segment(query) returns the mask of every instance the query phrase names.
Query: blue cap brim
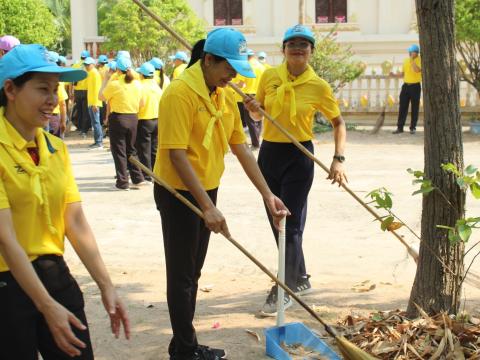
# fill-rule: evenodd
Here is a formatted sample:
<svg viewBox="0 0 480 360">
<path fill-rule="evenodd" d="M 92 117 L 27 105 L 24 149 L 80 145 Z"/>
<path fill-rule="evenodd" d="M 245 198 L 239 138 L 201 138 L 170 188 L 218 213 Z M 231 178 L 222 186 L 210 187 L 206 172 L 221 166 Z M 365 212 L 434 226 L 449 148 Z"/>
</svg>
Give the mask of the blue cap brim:
<svg viewBox="0 0 480 360">
<path fill-rule="evenodd" d="M 226 59 L 229 64 L 233 67 L 236 72 L 245 77 L 250 78 L 255 78 L 256 76 L 254 73 L 250 64 L 247 60 L 242 60 Z"/>
<path fill-rule="evenodd" d="M 36 69 L 28 70 L 31 72 L 54 73 L 61 75 L 59 79 L 61 82 L 76 82 L 85 79 L 88 75 L 86 71 L 80 69 L 76 69 L 60 67 L 57 65 L 53 65 L 51 66 L 47 66 Z"/>
</svg>

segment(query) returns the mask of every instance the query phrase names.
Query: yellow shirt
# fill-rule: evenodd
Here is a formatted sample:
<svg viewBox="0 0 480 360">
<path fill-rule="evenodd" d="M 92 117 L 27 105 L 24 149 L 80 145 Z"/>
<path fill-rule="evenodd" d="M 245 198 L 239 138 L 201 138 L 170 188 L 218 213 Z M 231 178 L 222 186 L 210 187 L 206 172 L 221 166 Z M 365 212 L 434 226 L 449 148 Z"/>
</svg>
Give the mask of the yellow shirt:
<svg viewBox="0 0 480 360">
<path fill-rule="evenodd" d="M 0 108 L 0 209 L 10 209 L 12 216 L 16 239 L 25 252 L 31 262 L 39 256 L 48 254 L 59 255 L 64 254 L 64 242 L 65 230 L 64 213 L 67 204 L 82 201 L 74 178 L 67 148 L 62 140 L 45 132 L 41 128 L 37 129 L 36 140 L 28 143 L 13 127 L 3 115 L 4 108 Z M 46 224 L 43 206 L 40 205 L 40 200 L 32 189 L 31 177 L 20 164 L 13 159 L 12 155 L 38 169 L 45 167 L 44 180 L 44 187 L 46 191 L 41 193 L 48 201 L 51 223 L 56 230 L 55 234 L 51 232 Z M 40 162 L 37 168 L 27 151 L 27 147 L 35 147 L 38 143 Z M 0 271 L 7 271 L 8 267 L 0 254 Z"/>
<path fill-rule="evenodd" d="M 165 90 L 168 85 L 170 84 L 170 80 L 168 76 L 164 73 L 163 76 L 163 86 L 162 90 Z M 155 70 L 154 77 L 155 80 L 160 87 L 160 70 Z"/>
<path fill-rule="evenodd" d="M 87 90 L 87 81 L 88 80 L 84 79 L 83 80 L 76 82 L 74 86 L 74 90 Z M 81 69 L 83 69 L 84 68 L 83 63 L 81 60 L 72 65 L 72 68 Z"/>
<path fill-rule="evenodd" d="M 421 73 L 422 72 L 415 72 L 411 64 L 411 58 L 408 58 L 404 60 L 403 64 L 404 82 L 409 84 L 416 83 L 420 83 L 422 78 Z M 414 60 L 415 64 L 421 69 L 421 61 L 420 56 L 417 56 Z"/>
<path fill-rule="evenodd" d="M 232 92 L 222 88 L 218 88 L 210 95 L 204 79 L 199 61 L 196 64 L 186 70 L 179 80 L 173 81 L 165 91 L 160 101 L 160 108 L 158 126 L 158 148 L 154 170 L 155 174 L 172 186 L 177 189 L 187 190 L 172 164 L 169 155 L 169 149 L 186 149 L 188 159 L 204 188 L 210 190 L 218 187 L 224 170 L 224 151 L 225 141 L 229 144 L 241 144 L 245 142 L 245 137 L 237 105 Z M 212 117 L 209 107 L 222 112 L 222 117 L 214 123 L 211 136 L 211 142 L 209 146 L 205 146 L 206 132 Z"/>
<path fill-rule="evenodd" d="M 99 98 L 99 93 L 102 83 L 102 78 L 99 72 L 96 68 L 92 68 L 92 69 L 88 71 L 87 82 L 87 95 L 88 107 L 93 106 L 102 107 L 102 102 Z"/>
<path fill-rule="evenodd" d="M 142 88 L 140 83 L 138 80 L 134 80 L 128 84 L 125 82 L 124 77 L 120 77 L 118 80 L 109 82 L 103 91 L 103 95 L 109 103 L 111 112 L 126 114 L 138 114 L 140 102 L 142 97 Z"/>
<path fill-rule="evenodd" d="M 175 68 L 173 72 L 172 79 L 177 79 L 183 72 L 187 67 L 188 65 L 183 63 L 176 67 Z"/>
<path fill-rule="evenodd" d="M 257 59 L 251 58 L 249 62 L 255 75 L 255 78 L 248 78 L 238 74 L 236 76 L 232 81 L 237 84 L 243 83 L 241 90 L 246 94 L 256 94 L 261 77 L 265 70 L 265 68 Z M 242 102 L 243 100 L 239 94 L 235 93 L 235 97 L 237 102 Z"/>
<path fill-rule="evenodd" d="M 309 80 L 294 87 L 295 100 L 296 106 L 296 115 L 292 122 L 290 107 L 291 102 L 290 93 L 286 91 L 280 114 L 275 119 L 299 141 L 307 141 L 313 138 L 313 120 L 315 111 L 320 111 L 329 121 L 341 115 L 338 104 L 330 86 L 327 82 L 316 75 L 310 67 L 307 71 L 296 79 L 288 73 L 289 81 L 295 81 L 306 75 L 310 72 Z M 265 70 L 261 78 L 256 97 L 268 114 L 275 116 L 273 113 L 274 104 L 277 99 L 277 89 L 283 84 L 277 69 L 283 68 L 286 72 L 286 64 L 282 65 Z M 288 138 L 279 131 L 269 120 L 265 120 L 264 125 L 263 138 L 268 141 L 275 142 L 291 142 Z"/>
<path fill-rule="evenodd" d="M 144 102 L 144 106 L 141 107 L 138 114 L 138 120 L 145 120 L 158 119 L 160 99 L 162 95 L 162 91 L 154 79 L 141 79 L 142 89 L 142 93 Z"/>
<path fill-rule="evenodd" d="M 61 82 L 59 82 L 58 91 L 57 89 L 58 104 L 54 110 L 53 109 L 53 114 L 59 114 L 60 112 L 60 104 L 62 101 L 66 101 L 68 99 L 68 95 L 65 88 L 65 83 Z"/>
<path fill-rule="evenodd" d="M 101 67 L 97 68 L 97 69 L 99 72 L 101 76 L 102 82 L 104 81 L 109 71 L 109 70 L 108 66 L 104 65 Z"/>
<path fill-rule="evenodd" d="M 114 81 L 119 79 L 120 77 L 119 73 L 118 72 L 114 72 L 111 76 L 109 80 L 110 81 Z"/>
</svg>

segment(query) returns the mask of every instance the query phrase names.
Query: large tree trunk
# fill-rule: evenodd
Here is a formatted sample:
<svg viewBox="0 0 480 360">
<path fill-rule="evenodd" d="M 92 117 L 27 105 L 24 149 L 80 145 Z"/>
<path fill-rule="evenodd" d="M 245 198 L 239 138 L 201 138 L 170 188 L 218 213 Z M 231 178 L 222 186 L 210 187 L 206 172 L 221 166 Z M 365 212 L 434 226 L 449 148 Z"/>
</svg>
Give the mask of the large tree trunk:
<svg viewBox="0 0 480 360">
<path fill-rule="evenodd" d="M 452 206 L 447 204 L 436 190 L 423 197 L 421 232 L 422 243 L 420 246 L 419 261 L 407 311 L 410 316 L 418 315 L 415 303 L 429 313 L 437 313 L 441 311 L 456 313 L 459 307 L 461 291 L 460 283 L 463 270 L 463 244 L 450 245 L 446 230 L 435 227 L 438 225 L 454 226 L 456 220 L 464 215 L 465 194 L 456 184 L 453 175 L 445 173 L 441 168 L 441 164 L 450 162 L 463 170 L 463 150 L 459 103 L 459 85 L 455 53 L 454 0 L 416 0 L 416 6 L 422 55 L 422 87 L 423 85 L 425 143 L 424 148 L 425 176 L 446 195 Z M 457 276 L 447 271 L 426 246 L 432 249 Z"/>
</svg>

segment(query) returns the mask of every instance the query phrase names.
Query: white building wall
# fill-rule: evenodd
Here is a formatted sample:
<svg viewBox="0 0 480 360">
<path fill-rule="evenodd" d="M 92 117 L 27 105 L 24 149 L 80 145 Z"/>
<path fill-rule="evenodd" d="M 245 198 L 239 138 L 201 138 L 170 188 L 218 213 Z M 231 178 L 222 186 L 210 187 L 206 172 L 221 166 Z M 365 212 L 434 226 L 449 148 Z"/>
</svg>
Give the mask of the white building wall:
<svg viewBox="0 0 480 360">
<path fill-rule="evenodd" d="M 86 39 L 92 39 L 98 37 L 97 12 L 97 0 L 71 0 L 70 3 L 71 19 L 72 41 L 72 53 L 73 59 L 79 59 L 81 51 L 85 49 L 85 43 Z"/>
</svg>

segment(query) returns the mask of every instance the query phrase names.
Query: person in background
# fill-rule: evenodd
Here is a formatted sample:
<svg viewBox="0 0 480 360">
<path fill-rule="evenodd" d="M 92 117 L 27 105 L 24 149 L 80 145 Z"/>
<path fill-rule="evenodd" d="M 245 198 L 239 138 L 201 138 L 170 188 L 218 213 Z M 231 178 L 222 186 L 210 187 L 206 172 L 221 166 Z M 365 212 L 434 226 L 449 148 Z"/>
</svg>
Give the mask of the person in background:
<svg viewBox="0 0 480 360">
<path fill-rule="evenodd" d="M 123 56 L 117 59 L 117 69 L 121 74 L 117 80 L 111 81 L 107 78 L 103 83 L 100 92 L 99 99 L 109 103 L 111 113 L 108 120 L 108 128 L 110 140 L 110 146 L 115 165 L 116 175 L 116 183 L 113 189 L 128 191 L 130 188 L 137 189 L 141 186 L 148 184 L 144 179 L 142 172 L 134 166 L 128 166 L 128 157 L 136 155 L 135 145 L 138 120 L 138 113 L 143 104 L 141 83 L 135 79 L 132 68 L 132 64 L 129 57 Z M 129 185 L 129 171 L 133 186 Z"/>
<path fill-rule="evenodd" d="M 102 82 L 106 79 L 107 74 L 109 70 L 108 63 L 109 61 L 107 56 L 105 55 L 100 55 L 97 62 L 97 69 L 99 72 L 101 76 Z M 106 103 L 102 102 L 102 107 L 100 107 L 100 123 L 102 127 L 106 124 L 106 114 L 107 108 Z"/>
<path fill-rule="evenodd" d="M 177 79 L 183 71 L 187 68 L 188 58 L 187 54 L 186 53 L 182 51 L 178 51 L 175 55 L 170 57 L 171 61 L 172 59 L 175 67 L 172 75 L 172 79 Z"/>
<path fill-rule="evenodd" d="M 57 91 L 58 103 L 52 113 L 50 117 L 48 128 L 44 129 L 51 134 L 60 138 L 63 138 L 66 130 L 66 102 L 68 99 L 68 95 L 65 89 L 65 82 L 59 82 Z M 59 54 L 53 51 L 48 51 L 48 60 L 53 63 L 56 63 L 59 67 L 60 59 Z"/>
<path fill-rule="evenodd" d="M 102 78 L 99 72 L 95 66 L 95 60 L 91 57 L 85 58 L 84 65 L 88 74 L 87 79 L 87 101 L 89 114 L 94 137 L 94 143 L 89 146 L 90 149 L 103 149 L 103 131 L 100 119 L 100 109 L 102 106 L 102 102 L 99 98 L 99 93 L 102 83 Z"/>
<path fill-rule="evenodd" d="M 269 114 L 313 154 L 313 115 L 318 110 L 332 123 L 335 148 L 328 178 L 339 185 L 347 181 L 343 163 L 345 159 L 346 127 L 333 92 L 329 84 L 318 76 L 309 64 L 315 44 L 315 36 L 309 28 L 302 25 L 296 25 L 285 32 L 283 43 L 283 53 L 286 60 L 279 66 L 264 71 L 259 84 L 256 99 Z M 303 250 L 303 234 L 306 222 L 308 196 L 314 177 L 314 162 L 307 157 L 280 131 L 269 120 L 264 123 L 263 139 L 258 158 L 259 167 L 273 193 L 280 197 L 292 214 L 286 220 L 285 284 L 299 295 L 310 293 L 312 289 L 307 272 Z M 294 303 L 287 293 L 283 299 L 277 300 L 277 287 L 275 284 L 271 290 L 261 311 L 264 316 L 276 316 L 277 301 L 283 301 L 286 309 Z M 269 213 L 267 213 L 275 240 L 278 241 L 278 232 Z M 262 115 L 257 112 L 251 114 L 253 119 L 260 120 Z"/>
<path fill-rule="evenodd" d="M 137 71 L 140 75 L 142 87 L 143 104 L 140 108 L 138 115 L 138 122 L 136 140 L 135 146 L 140 162 L 152 171 L 154 165 L 157 148 L 158 127 L 159 105 L 162 94 L 162 90 L 158 85 L 154 78 L 155 69 L 151 62 L 145 62 Z M 145 180 L 151 182 L 152 180 L 149 175 L 143 173 Z"/>
<path fill-rule="evenodd" d="M 75 112 L 76 116 L 72 120 L 75 125 L 81 134 L 83 138 L 86 138 L 88 131 L 91 127 L 91 123 L 89 114 L 88 110 L 87 87 L 87 80 L 86 79 L 79 81 L 74 84 L 74 94 Z M 71 68 L 79 69 L 83 69 L 83 63 L 86 58 L 90 57 L 90 54 L 88 50 L 83 50 L 81 53 L 80 60 L 75 63 Z"/>
<path fill-rule="evenodd" d="M 257 53 L 257 58 L 260 63 L 267 69 L 272 67 L 267 61 L 267 53 L 263 51 L 261 51 Z"/>
<path fill-rule="evenodd" d="M 20 44 L 20 42 L 16 37 L 9 35 L 5 35 L 1 37 L 0 38 L 0 58 L 4 55 L 10 51 L 16 46 Z"/>
<path fill-rule="evenodd" d="M 65 239 L 69 240 L 74 250 L 99 288 L 104 307 L 110 319 L 111 332 L 118 338 L 122 324 L 129 339 L 130 327 L 126 308 L 118 296 L 102 259 L 92 230 L 85 216 L 66 144 L 61 140 L 42 130 L 49 121 L 49 115 L 56 105 L 58 83 L 79 81 L 87 76 L 84 70 L 60 67 L 48 60 L 47 51 L 42 45 L 18 45 L 0 60 L 0 320 L 0 359 L 24 360 L 38 358 L 38 351 L 44 360 L 64 360 L 69 359 L 90 360 L 94 359 L 89 329 L 84 308 L 84 298 L 64 259 Z"/>
<path fill-rule="evenodd" d="M 164 64 L 162 60 L 157 57 L 155 57 L 150 60 L 150 63 L 154 66 L 155 70 L 155 73 L 154 78 L 157 83 L 162 90 L 163 91 L 170 84 L 170 80 L 166 74 L 164 70 Z"/>
<path fill-rule="evenodd" d="M 247 49 L 248 61 L 255 74 L 255 78 L 248 78 L 238 74 L 233 81 L 235 83 L 241 88 L 244 93 L 254 98 L 257 92 L 258 85 L 262 75 L 265 70 L 264 66 L 258 62 L 253 51 L 251 49 Z M 260 146 L 260 139 L 262 128 L 262 121 L 256 121 L 251 118 L 249 112 L 244 107 L 243 99 L 240 95 L 236 94 L 236 97 L 243 124 L 247 126 L 250 135 L 252 150 L 258 150 Z"/>
<path fill-rule="evenodd" d="M 403 128 L 405 124 L 408 113 L 409 105 L 411 102 L 411 113 L 410 134 L 415 134 L 418 118 L 421 94 L 421 78 L 422 80 L 421 68 L 420 47 L 415 44 L 408 47 L 409 57 L 404 60 L 402 71 L 397 77 L 403 77 L 404 81 L 399 98 L 399 112 L 397 122 L 397 128 L 392 134 L 398 134 L 403 133 Z"/>
</svg>

